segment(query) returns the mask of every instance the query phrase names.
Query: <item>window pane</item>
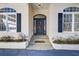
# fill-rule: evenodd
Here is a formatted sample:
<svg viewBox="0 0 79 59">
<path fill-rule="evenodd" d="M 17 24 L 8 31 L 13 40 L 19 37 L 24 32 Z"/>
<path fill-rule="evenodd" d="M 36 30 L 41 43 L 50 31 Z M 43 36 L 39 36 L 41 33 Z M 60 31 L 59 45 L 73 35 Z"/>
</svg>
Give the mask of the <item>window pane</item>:
<svg viewBox="0 0 79 59">
<path fill-rule="evenodd" d="M 74 17 L 75 18 L 74 21 L 74 29 L 75 31 L 79 31 L 79 14 L 75 14 Z"/>
<path fill-rule="evenodd" d="M 64 31 L 72 31 L 72 23 L 64 23 Z"/>
<path fill-rule="evenodd" d="M 0 31 L 6 31 L 6 16 L 4 15 L 0 15 Z"/>
<path fill-rule="evenodd" d="M 73 21 L 78 22 L 79 22 L 79 14 L 75 14 L 74 18 L 75 16 L 75 20 Z"/>
<path fill-rule="evenodd" d="M 72 22 L 72 14 L 64 14 L 64 22 Z"/>
<path fill-rule="evenodd" d="M 16 32 L 16 14 L 8 14 L 8 24 L 7 22 L 8 26 L 8 31 L 11 32 Z"/>
<path fill-rule="evenodd" d="M 8 21 L 15 22 L 16 24 L 16 20 L 9 17 L 8 16 Z"/>
<path fill-rule="evenodd" d="M 16 15 L 12 15 L 14 14 L 10 15 L 12 14 L 8 15 L 9 17 L 16 18 Z"/>
<path fill-rule="evenodd" d="M 64 14 L 64 31 L 72 31 L 72 14 Z"/>
<path fill-rule="evenodd" d="M 75 31 L 79 31 L 79 23 L 75 23 L 74 28 Z"/>
</svg>

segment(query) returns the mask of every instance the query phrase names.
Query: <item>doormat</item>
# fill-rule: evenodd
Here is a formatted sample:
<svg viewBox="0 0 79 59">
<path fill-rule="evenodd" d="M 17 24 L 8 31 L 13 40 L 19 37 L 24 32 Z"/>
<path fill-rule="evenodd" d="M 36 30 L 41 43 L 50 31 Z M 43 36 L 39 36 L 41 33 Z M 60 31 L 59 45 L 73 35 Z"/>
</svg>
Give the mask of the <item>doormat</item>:
<svg viewBox="0 0 79 59">
<path fill-rule="evenodd" d="M 45 43 L 45 41 L 35 41 L 35 43 Z"/>
</svg>

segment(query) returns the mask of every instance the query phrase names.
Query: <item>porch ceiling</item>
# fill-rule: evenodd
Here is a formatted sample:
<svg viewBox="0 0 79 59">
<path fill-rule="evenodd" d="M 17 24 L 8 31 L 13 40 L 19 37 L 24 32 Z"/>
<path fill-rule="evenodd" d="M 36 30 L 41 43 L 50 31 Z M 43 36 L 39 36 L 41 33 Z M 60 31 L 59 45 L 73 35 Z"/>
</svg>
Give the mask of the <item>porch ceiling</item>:
<svg viewBox="0 0 79 59">
<path fill-rule="evenodd" d="M 47 10 L 50 4 L 48 3 L 31 3 L 32 9 L 43 9 Z"/>
</svg>

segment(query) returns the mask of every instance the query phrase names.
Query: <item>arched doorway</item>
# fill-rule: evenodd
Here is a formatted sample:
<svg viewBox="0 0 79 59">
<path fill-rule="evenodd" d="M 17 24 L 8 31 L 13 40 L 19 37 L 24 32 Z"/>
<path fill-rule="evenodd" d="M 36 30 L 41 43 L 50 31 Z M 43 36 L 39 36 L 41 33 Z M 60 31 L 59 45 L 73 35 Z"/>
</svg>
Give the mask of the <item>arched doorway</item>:
<svg viewBox="0 0 79 59">
<path fill-rule="evenodd" d="M 33 19 L 33 31 L 34 35 L 46 35 L 46 16 L 41 14 L 38 14 L 34 16 Z"/>
</svg>

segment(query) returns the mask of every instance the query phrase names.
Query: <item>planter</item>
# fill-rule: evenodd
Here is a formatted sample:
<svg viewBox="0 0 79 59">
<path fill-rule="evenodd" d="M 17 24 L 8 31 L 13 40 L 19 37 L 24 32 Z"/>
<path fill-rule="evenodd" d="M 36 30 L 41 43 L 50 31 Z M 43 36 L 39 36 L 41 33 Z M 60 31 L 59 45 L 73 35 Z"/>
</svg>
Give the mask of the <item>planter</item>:
<svg viewBox="0 0 79 59">
<path fill-rule="evenodd" d="M 59 44 L 53 43 L 53 45 L 54 49 L 67 50 L 79 50 L 79 44 Z"/>
<path fill-rule="evenodd" d="M 10 49 L 25 49 L 27 47 L 28 43 L 28 41 L 23 41 L 25 42 L 0 42 L 0 48 L 4 49 L 2 48 L 7 49 L 5 48 Z"/>
</svg>

